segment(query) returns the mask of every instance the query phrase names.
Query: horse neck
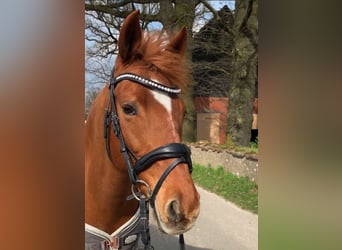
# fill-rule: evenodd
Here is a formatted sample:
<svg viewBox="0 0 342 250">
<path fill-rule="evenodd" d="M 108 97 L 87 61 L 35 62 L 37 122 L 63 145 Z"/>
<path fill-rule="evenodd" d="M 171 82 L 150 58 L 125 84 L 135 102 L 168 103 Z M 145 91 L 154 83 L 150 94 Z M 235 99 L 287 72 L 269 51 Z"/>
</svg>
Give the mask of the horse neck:
<svg viewBox="0 0 342 250">
<path fill-rule="evenodd" d="M 98 98 L 93 103 L 95 110 L 90 112 L 86 125 L 86 145 L 85 149 L 86 153 L 85 162 L 85 222 L 108 233 L 113 232 L 132 217 L 138 208 L 137 200 L 127 201 L 126 199 L 131 189 L 131 187 L 127 171 L 125 171 L 125 162 L 119 150 L 119 145 L 112 130 L 110 135 L 113 164 L 109 159 L 106 153 L 105 145 L 105 141 L 99 138 L 103 138 L 103 111 L 107 105 L 106 101 L 108 100 L 105 95 L 105 90 L 100 93 Z"/>
</svg>

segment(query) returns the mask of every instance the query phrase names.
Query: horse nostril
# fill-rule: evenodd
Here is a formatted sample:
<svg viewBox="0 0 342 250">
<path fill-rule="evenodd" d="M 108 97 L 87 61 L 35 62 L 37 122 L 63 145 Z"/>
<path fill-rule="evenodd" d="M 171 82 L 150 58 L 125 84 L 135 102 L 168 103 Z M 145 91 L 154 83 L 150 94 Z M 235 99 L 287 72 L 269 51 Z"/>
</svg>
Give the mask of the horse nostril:
<svg viewBox="0 0 342 250">
<path fill-rule="evenodd" d="M 179 202 L 175 200 L 171 201 L 168 206 L 168 211 L 169 219 L 174 222 L 176 223 L 180 222 L 183 218 L 184 217 L 180 212 L 179 206 Z"/>
</svg>

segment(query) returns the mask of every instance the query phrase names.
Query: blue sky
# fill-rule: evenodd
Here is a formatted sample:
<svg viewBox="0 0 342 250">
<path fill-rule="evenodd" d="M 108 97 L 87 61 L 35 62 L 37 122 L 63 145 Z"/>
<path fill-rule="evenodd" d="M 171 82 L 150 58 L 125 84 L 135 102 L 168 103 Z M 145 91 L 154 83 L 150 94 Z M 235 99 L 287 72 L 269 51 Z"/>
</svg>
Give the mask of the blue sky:
<svg viewBox="0 0 342 250">
<path fill-rule="evenodd" d="M 208 1 L 214 8 L 218 10 L 219 9 L 223 7 L 225 5 L 227 5 L 231 10 L 235 9 L 235 0 L 227 1 L 212 0 L 208 0 Z"/>
</svg>

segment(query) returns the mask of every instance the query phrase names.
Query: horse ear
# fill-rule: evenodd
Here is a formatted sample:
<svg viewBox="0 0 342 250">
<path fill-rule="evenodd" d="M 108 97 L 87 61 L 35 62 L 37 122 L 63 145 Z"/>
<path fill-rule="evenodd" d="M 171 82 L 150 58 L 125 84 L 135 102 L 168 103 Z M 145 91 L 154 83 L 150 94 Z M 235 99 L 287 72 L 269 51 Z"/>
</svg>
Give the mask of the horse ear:
<svg viewBox="0 0 342 250">
<path fill-rule="evenodd" d="M 119 39 L 119 55 L 124 63 L 128 61 L 134 56 L 138 49 L 141 43 L 142 37 L 142 31 L 140 27 L 139 18 L 139 10 L 136 10 L 127 16 L 124 22 L 120 32 Z"/>
<path fill-rule="evenodd" d="M 183 27 L 171 40 L 167 48 L 178 53 L 184 56 L 186 50 L 187 44 L 187 31 L 185 27 Z"/>
</svg>

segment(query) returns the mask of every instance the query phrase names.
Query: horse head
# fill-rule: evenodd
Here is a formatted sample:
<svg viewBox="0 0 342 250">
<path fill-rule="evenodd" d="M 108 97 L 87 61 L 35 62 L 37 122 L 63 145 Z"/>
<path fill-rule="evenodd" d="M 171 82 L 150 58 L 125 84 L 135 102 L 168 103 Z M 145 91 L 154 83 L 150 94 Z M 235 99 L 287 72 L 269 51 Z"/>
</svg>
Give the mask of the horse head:
<svg viewBox="0 0 342 250">
<path fill-rule="evenodd" d="M 142 32 L 139 22 L 139 12 L 135 11 L 127 17 L 121 29 L 118 43 L 119 51 L 115 65 L 114 78 L 127 74 L 129 76 L 141 78 L 141 83 L 129 77 L 125 78 L 118 83 L 114 89 L 115 103 L 119 122 L 125 143 L 138 162 L 147 154 L 166 145 L 174 144 L 178 145 L 181 141 L 182 126 L 185 112 L 185 106 L 179 92 L 185 89 L 188 73 L 184 58 L 186 49 L 187 33 L 185 28 L 181 29 L 177 34 L 170 39 L 163 33 L 153 33 Z M 189 169 L 189 162 L 181 161 L 168 175 L 162 183 L 155 197 L 154 210 L 160 229 L 168 234 L 179 234 L 188 230 L 192 227 L 199 213 L 199 195 L 193 183 Z M 149 197 L 148 188 L 154 190 L 162 175 L 175 160 L 175 158 L 164 157 L 153 161 L 148 167 L 139 173 L 139 178 L 147 184 L 140 187 L 142 193 Z M 127 171 L 125 166 L 121 166 L 123 171 Z"/>
</svg>

